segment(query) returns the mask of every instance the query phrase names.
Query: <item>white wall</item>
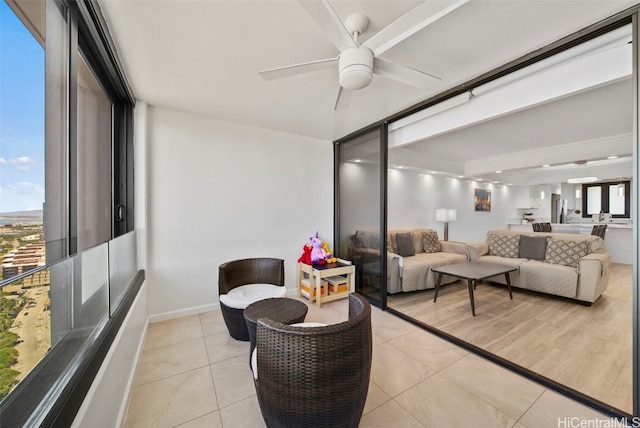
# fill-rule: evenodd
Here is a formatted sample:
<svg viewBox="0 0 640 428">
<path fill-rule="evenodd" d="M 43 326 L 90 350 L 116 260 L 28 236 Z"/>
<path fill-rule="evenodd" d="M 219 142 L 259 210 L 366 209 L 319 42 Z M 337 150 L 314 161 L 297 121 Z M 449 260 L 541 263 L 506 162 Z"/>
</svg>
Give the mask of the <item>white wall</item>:
<svg viewBox="0 0 640 428">
<path fill-rule="evenodd" d="M 457 208 L 457 220 L 449 224 L 449 240 L 468 242 L 484 241 L 489 230 L 507 228 L 507 220 L 515 214 L 517 202 L 516 190 L 510 187 L 476 182 L 469 182 L 463 179 L 441 177 L 436 175 L 418 173 L 414 171 L 395 169 L 390 169 L 388 173 L 388 229 L 429 228 L 437 231 L 440 238 L 443 238 L 444 224 L 435 220 L 435 212 L 437 208 Z M 476 212 L 474 206 L 474 188 L 491 189 L 492 203 L 490 212 Z"/>
<path fill-rule="evenodd" d="M 309 237 L 317 231 L 333 246 L 333 147 L 331 142 L 227 122 L 196 115 L 148 106 L 147 114 L 147 220 L 147 280 L 149 284 L 149 311 L 152 319 L 161 319 L 212 308 L 218 301 L 217 283 L 218 267 L 223 262 L 239 258 L 267 256 L 285 259 L 285 280 L 288 288 L 294 288 L 297 259 Z"/>
</svg>

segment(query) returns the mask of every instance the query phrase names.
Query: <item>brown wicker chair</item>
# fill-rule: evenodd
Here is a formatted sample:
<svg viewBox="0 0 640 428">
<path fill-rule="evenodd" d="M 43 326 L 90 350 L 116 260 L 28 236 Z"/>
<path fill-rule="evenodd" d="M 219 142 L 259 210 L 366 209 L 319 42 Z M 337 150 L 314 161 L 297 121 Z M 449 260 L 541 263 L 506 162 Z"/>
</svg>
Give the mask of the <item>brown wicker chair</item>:
<svg viewBox="0 0 640 428">
<path fill-rule="evenodd" d="M 297 327 L 285 325 L 266 318 L 258 319 L 256 353 L 257 377 L 254 381 L 261 410 L 267 427 L 357 427 L 361 418 L 368 391 L 372 357 L 371 308 L 366 299 L 359 295 L 351 294 L 349 298 L 349 320 L 338 324 L 321 327 Z"/>
<path fill-rule="evenodd" d="M 284 287 L 284 260 L 273 258 L 251 258 L 231 261 L 225 263 L 219 266 L 219 275 L 218 280 L 219 292 L 219 296 L 227 293 L 237 287 L 250 284 L 270 284 Z M 250 341 L 248 329 L 243 314 L 243 309 L 232 308 L 227 306 L 221 301 L 220 305 L 223 317 L 230 334 L 234 339 L 246 341 Z"/>
</svg>

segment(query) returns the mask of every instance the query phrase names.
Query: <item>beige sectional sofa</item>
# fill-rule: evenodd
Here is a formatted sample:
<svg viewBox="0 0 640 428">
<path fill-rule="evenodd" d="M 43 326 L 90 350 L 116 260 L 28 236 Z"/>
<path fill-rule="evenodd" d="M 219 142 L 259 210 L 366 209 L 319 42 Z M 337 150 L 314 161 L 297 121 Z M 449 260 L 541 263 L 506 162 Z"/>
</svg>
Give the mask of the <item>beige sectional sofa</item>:
<svg viewBox="0 0 640 428">
<path fill-rule="evenodd" d="M 436 232 L 430 229 L 404 229 L 402 230 L 389 230 L 387 236 L 387 273 L 388 293 L 393 293 L 405 292 L 435 288 L 435 275 L 430 268 L 468 261 L 466 244 L 457 242 L 443 241 L 439 240 Z M 375 268 L 379 255 L 380 240 L 377 233 L 357 231 L 351 238 L 351 244 L 349 250 L 349 257 L 356 265 L 356 271 L 366 273 Z M 441 284 L 447 284 L 458 279 L 444 275 Z M 398 236 L 400 236 L 400 247 L 398 243 Z"/>
<path fill-rule="evenodd" d="M 467 245 L 469 259 L 518 267 L 517 271 L 511 273 L 510 277 L 512 286 L 574 299 L 586 304 L 594 303 L 607 288 L 611 264 L 611 256 L 605 252 L 603 239 L 594 235 L 510 231 L 506 230 L 488 231 L 486 242 Z M 504 274 L 490 279 L 493 282 L 505 284 Z"/>
</svg>

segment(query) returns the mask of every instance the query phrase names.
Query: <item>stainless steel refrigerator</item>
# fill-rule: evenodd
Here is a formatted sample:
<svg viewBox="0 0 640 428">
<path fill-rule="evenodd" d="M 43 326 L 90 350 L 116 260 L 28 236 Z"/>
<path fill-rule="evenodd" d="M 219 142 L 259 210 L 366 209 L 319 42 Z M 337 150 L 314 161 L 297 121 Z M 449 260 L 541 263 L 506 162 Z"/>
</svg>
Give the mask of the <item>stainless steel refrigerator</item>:
<svg viewBox="0 0 640 428">
<path fill-rule="evenodd" d="M 551 223 L 559 224 L 560 223 L 566 223 L 567 219 L 567 200 L 561 198 L 561 195 L 557 194 L 551 194 Z"/>
</svg>

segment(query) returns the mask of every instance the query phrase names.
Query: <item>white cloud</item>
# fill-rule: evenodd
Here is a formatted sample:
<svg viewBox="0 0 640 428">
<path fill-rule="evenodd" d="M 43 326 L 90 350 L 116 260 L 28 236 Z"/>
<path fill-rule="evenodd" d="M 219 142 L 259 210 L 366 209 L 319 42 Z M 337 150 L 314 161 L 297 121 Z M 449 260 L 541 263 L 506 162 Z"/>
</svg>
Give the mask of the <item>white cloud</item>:
<svg viewBox="0 0 640 428">
<path fill-rule="evenodd" d="M 24 157 L 19 157 L 14 159 L 10 159 L 10 163 L 16 167 L 19 171 L 25 172 L 29 172 L 31 169 L 31 165 L 36 163 L 35 159 L 29 157 L 23 156 Z"/>
<path fill-rule="evenodd" d="M 7 162 L 4 158 L 0 157 L 0 164 L 6 164 Z"/>
<path fill-rule="evenodd" d="M 0 188 L 0 212 L 9 212 L 24 211 L 34 209 L 42 209 L 44 198 L 44 189 L 42 186 L 28 182 L 18 182 L 14 183 L 1 183 Z"/>
<path fill-rule="evenodd" d="M 27 182 L 17 182 L 15 183 L 7 183 L 4 187 L 7 191 L 23 194 L 44 194 L 44 188 L 38 184 Z"/>
</svg>

